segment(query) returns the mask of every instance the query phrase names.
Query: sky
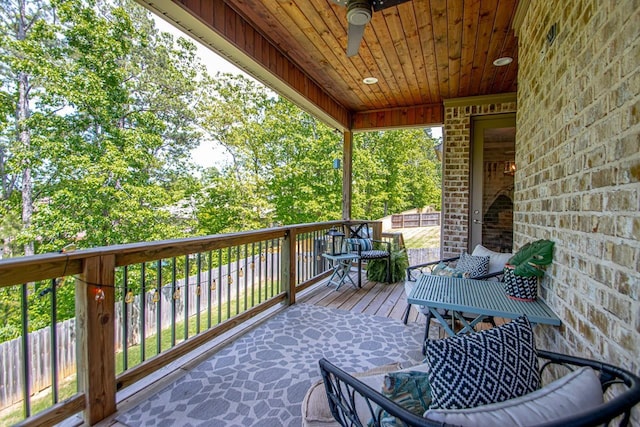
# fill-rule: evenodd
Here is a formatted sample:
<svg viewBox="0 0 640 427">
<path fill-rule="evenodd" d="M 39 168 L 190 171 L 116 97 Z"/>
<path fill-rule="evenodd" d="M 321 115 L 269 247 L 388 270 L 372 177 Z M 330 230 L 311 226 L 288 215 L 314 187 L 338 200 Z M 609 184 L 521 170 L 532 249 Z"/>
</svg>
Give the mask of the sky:
<svg viewBox="0 0 640 427">
<path fill-rule="evenodd" d="M 223 73 L 240 74 L 252 78 L 252 77 L 207 47 L 203 45 L 197 40 L 191 37 L 154 14 L 152 14 L 157 27 L 160 31 L 171 33 L 175 37 L 184 37 L 189 39 L 197 46 L 197 53 L 203 63 L 207 68 L 209 74 L 214 75 L 219 72 Z M 223 164 L 228 160 L 228 156 L 221 147 L 217 146 L 211 141 L 202 142 L 199 147 L 192 151 L 192 159 L 198 165 L 205 168 Z M 442 128 L 432 128 L 432 137 L 437 138 L 442 137 Z"/>
</svg>

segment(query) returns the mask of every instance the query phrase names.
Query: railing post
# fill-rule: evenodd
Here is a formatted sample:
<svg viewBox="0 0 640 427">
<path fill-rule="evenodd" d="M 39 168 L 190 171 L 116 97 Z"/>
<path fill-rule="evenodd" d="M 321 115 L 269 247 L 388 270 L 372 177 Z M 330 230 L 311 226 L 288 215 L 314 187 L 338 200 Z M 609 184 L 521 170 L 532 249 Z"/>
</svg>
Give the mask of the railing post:
<svg viewBox="0 0 640 427">
<path fill-rule="evenodd" d="M 382 236 L 382 222 L 378 221 L 374 221 L 376 222 L 371 222 L 370 225 L 373 231 L 373 238 L 377 240 L 380 240 Z"/>
<path fill-rule="evenodd" d="M 352 211 L 352 181 L 353 145 L 353 133 L 350 131 L 344 131 L 343 150 L 343 175 L 342 198 L 342 220 L 350 220 Z"/>
<path fill-rule="evenodd" d="M 116 411 L 115 357 L 114 344 L 115 290 L 115 255 L 90 257 L 83 261 L 82 272 L 76 281 L 76 298 L 77 344 L 78 369 L 77 373 L 79 389 L 85 393 L 86 399 L 86 408 L 84 412 L 85 423 L 92 425 L 112 414 Z"/>
<path fill-rule="evenodd" d="M 288 305 L 291 305 L 295 304 L 296 292 L 296 265 L 297 261 L 296 250 L 296 243 L 297 235 L 295 229 L 289 229 L 284 238 L 282 246 L 281 269 L 282 286 L 287 288 L 287 295 Z"/>
</svg>

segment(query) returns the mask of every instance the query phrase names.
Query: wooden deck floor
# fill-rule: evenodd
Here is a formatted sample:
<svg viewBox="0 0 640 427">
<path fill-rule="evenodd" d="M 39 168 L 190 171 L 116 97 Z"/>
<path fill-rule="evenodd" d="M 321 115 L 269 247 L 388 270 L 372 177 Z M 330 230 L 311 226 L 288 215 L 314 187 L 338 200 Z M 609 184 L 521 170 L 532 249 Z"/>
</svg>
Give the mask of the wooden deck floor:
<svg viewBox="0 0 640 427">
<path fill-rule="evenodd" d="M 401 320 L 407 305 L 406 297 L 404 289 L 404 281 L 392 284 L 387 284 L 368 281 L 363 272 L 362 283 L 362 288 L 356 288 L 349 284 L 342 285 L 337 291 L 332 287 L 322 285 L 311 291 L 308 295 L 298 298 L 298 302 L 368 314 Z M 413 308 L 410 313 L 409 322 L 422 321 L 421 315 Z M 352 272 L 351 277 L 357 282 L 357 272 Z"/>
<path fill-rule="evenodd" d="M 363 272 L 362 281 L 362 288 L 357 289 L 349 284 L 343 285 L 336 291 L 334 287 L 329 287 L 323 284 L 312 290 L 308 295 L 298 298 L 298 302 L 345 310 L 372 315 L 402 320 L 407 304 L 407 299 L 404 289 L 404 281 L 390 284 L 371 282 L 366 279 L 366 273 Z M 447 335 L 444 329 L 439 327 L 438 322 L 432 321 L 430 327 L 429 337 L 433 339 L 438 338 L 445 338 Z M 407 322 L 425 322 L 425 317 L 412 306 Z M 491 327 L 488 323 L 481 322 L 475 326 L 475 330 L 487 329 Z M 498 326 L 509 320 L 497 317 L 493 318 Z M 357 272 L 351 271 L 351 276 L 356 282 Z"/>
</svg>

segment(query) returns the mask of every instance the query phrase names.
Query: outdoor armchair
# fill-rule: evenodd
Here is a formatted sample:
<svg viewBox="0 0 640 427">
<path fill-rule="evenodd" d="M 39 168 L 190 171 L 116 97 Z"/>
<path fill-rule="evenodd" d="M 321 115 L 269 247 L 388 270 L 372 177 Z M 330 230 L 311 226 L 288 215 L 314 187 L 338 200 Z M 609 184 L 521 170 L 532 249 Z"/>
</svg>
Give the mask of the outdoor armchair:
<svg viewBox="0 0 640 427">
<path fill-rule="evenodd" d="M 583 383 L 579 384 L 568 382 L 554 388 L 553 384 L 562 382 L 563 377 L 527 395 L 495 404 L 498 408 L 493 414 L 490 409 L 496 406 L 487 405 L 484 411 L 478 407 L 465 414 L 466 410 L 452 411 L 463 414 L 464 422 L 455 425 L 477 426 L 482 425 L 519 425 L 552 427 L 557 426 L 592 426 L 601 425 L 622 415 L 618 422 L 618 426 L 628 426 L 631 410 L 640 400 L 640 378 L 625 369 L 593 360 L 546 351 L 538 350 L 541 375 L 555 367 L 571 371 L 566 377 L 572 376 L 578 368 L 586 366 L 594 370 L 596 379 L 592 380 L 590 394 L 602 395 L 598 402 L 580 403 L 586 391 Z M 388 419 L 394 417 L 409 426 L 452 426 L 450 424 L 416 415 L 359 379 L 345 372 L 325 359 L 321 359 L 319 363 L 330 410 L 336 422 L 330 425 L 353 426 L 381 425 L 382 418 Z M 568 413 L 566 407 L 579 407 Z M 614 391 L 613 396 L 607 392 L 610 388 Z M 535 398 L 528 397 L 535 394 Z"/>
</svg>

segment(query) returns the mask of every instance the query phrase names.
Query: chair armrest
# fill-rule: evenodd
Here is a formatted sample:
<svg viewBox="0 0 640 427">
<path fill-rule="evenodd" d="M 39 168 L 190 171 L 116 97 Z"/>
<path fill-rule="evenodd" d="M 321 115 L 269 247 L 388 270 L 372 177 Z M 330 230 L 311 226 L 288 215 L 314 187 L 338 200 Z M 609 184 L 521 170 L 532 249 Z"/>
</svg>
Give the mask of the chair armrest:
<svg viewBox="0 0 640 427">
<path fill-rule="evenodd" d="M 472 279 L 477 280 L 486 280 L 495 277 L 500 277 L 500 281 L 502 281 L 502 277 L 504 273 L 501 271 L 497 272 L 496 272 L 478 276 L 474 277 L 472 277 Z"/>
<path fill-rule="evenodd" d="M 433 269 L 433 268 L 441 263 L 447 263 L 458 260 L 459 256 L 457 257 L 453 257 L 435 261 L 433 261 L 421 264 L 417 264 L 412 266 L 409 266 L 406 270 L 407 274 L 406 276 L 408 281 L 414 281 L 418 279 L 413 274 L 416 270 L 420 270 L 421 274 L 425 274 L 424 273 L 423 269 L 425 269 L 430 273 Z"/>
<path fill-rule="evenodd" d="M 366 426 L 372 421 L 369 425 L 381 426 L 382 410 L 395 417 L 405 422 L 407 426 L 430 427 L 440 426 L 443 424 L 433 422 L 412 413 L 359 380 L 342 370 L 323 358 L 319 362 L 321 372 L 331 412 L 336 421 L 343 426 Z M 364 399 L 369 413 L 362 420 L 356 409 L 356 399 Z"/>
<path fill-rule="evenodd" d="M 594 408 L 575 415 L 566 417 L 550 425 L 601 425 L 623 414 L 623 419 L 619 422 L 618 426 L 625 426 L 629 423 L 631 409 L 640 402 L 640 378 L 629 371 L 613 365 L 590 359 L 572 356 L 544 350 L 538 350 L 538 355 L 543 361 L 540 368 L 541 373 L 551 365 L 563 365 L 569 369 L 573 366 L 577 367 L 588 366 L 595 370 L 598 374 L 604 394 L 610 386 L 616 384 L 623 384 L 627 388 L 608 400 Z"/>
</svg>

